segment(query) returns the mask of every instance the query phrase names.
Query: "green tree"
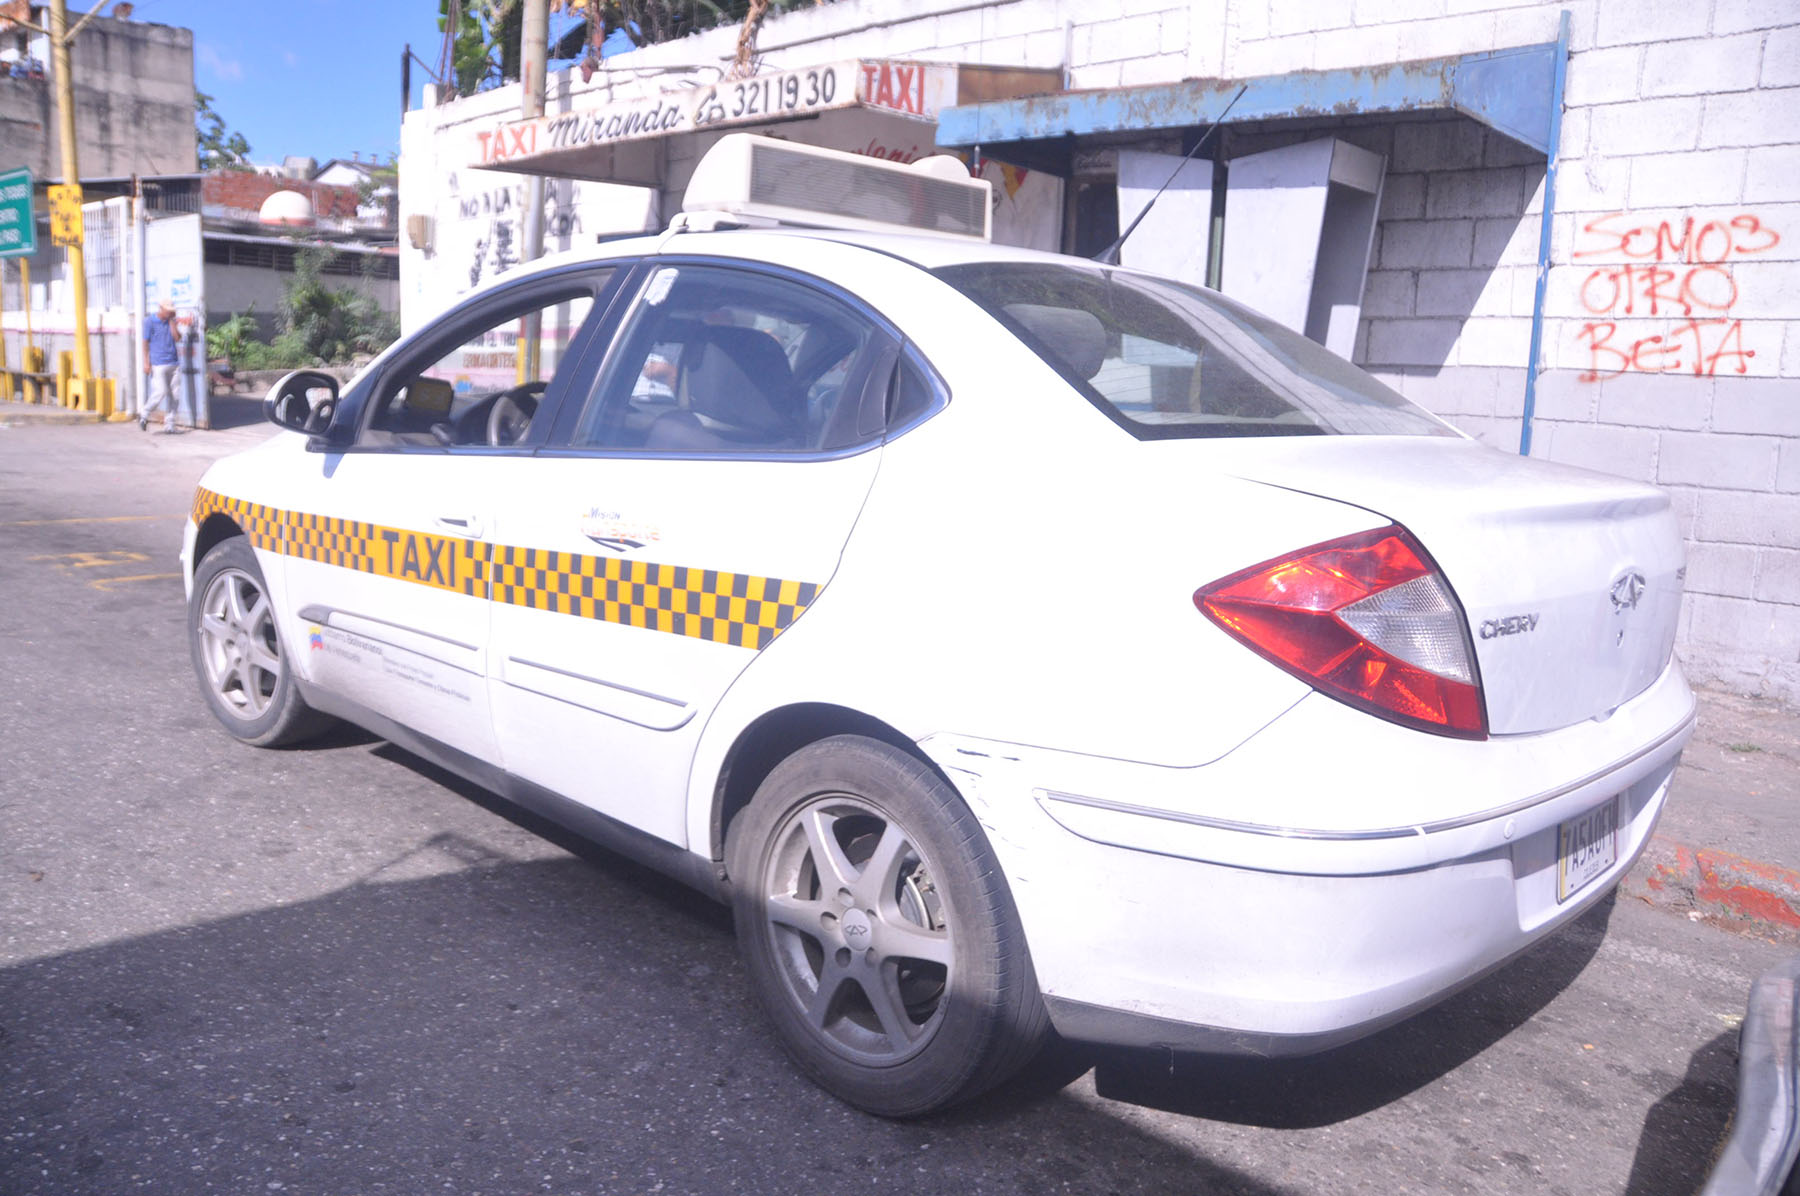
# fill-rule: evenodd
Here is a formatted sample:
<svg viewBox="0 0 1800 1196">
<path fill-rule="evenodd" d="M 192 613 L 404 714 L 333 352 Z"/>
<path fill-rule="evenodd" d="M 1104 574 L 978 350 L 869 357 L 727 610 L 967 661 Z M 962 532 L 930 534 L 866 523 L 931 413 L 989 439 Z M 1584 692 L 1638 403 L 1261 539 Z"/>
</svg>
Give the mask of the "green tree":
<svg viewBox="0 0 1800 1196">
<path fill-rule="evenodd" d="M 590 70 L 598 61 L 599 46 L 613 33 L 622 32 L 638 46 L 667 42 L 701 30 L 728 24 L 744 24 L 751 38 L 765 11 L 781 11 L 828 0 L 550 0 L 550 10 L 578 20 L 549 46 L 551 58 L 578 58 L 586 45 Z M 439 0 L 439 29 L 448 38 L 449 68 L 457 93 L 464 96 L 520 77 L 523 0 Z"/>
<path fill-rule="evenodd" d="M 287 286 L 277 317 L 281 331 L 274 343 L 299 349 L 307 358 L 328 362 L 347 361 L 356 355 L 377 353 L 397 338 L 399 330 L 396 318 L 382 310 L 371 294 L 352 288 L 331 288 L 324 283 L 323 270 L 338 256 L 331 249 L 305 249 L 296 256 L 295 278 Z"/>
<path fill-rule="evenodd" d="M 297 253 L 294 278 L 287 284 L 277 315 L 277 334 L 271 343 L 256 339 L 257 323 L 251 312 L 240 313 L 207 329 L 208 357 L 229 359 L 237 370 L 283 369 L 347 362 L 358 356 L 373 355 L 389 346 L 399 335 L 398 321 L 366 292 L 350 287 L 331 287 L 324 282 L 324 271 L 339 255 L 329 248 L 308 248 Z"/>
<path fill-rule="evenodd" d="M 477 11 L 477 0 L 439 0 L 439 30 L 445 33 L 449 43 L 449 66 L 458 95 L 473 95 L 490 74 L 490 65 L 487 35 Z"/>
<path fill-rule="evenodd" d="M 211 106 L 213 98 L 208 94 L 195 91 L 195 117 L 199 166 L 202 171 L 221 170 L 249 170 L 250 145 L 241 133 L 228 130 L 225 121 Z"/>
</svg>

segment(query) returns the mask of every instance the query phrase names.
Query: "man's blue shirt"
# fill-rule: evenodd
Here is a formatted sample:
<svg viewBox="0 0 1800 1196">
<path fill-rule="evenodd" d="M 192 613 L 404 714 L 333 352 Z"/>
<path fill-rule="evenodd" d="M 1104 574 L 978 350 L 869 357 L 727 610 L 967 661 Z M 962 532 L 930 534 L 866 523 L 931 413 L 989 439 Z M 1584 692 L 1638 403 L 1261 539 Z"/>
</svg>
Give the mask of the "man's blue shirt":
<svg viewBox="0 0 1800 1196">
<path fill-rule="evenodd" d="M 169 365 L 178 363 L 176 343 L 171 321 L 166 321 L 154 314 L 146 317 L 144 324 L 144 337 L 147 347 L 149 361 L 153 365 Z"/>
</svg>

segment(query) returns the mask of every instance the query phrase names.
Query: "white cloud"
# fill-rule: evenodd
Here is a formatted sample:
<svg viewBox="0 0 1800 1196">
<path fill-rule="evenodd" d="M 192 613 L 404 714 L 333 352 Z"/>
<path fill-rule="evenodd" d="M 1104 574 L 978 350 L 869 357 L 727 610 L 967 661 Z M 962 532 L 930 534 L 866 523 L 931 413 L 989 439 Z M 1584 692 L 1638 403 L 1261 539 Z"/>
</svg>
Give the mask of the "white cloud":
<svg viewBox="0 0 1800 1196">
<path fill-rule="evenodd" d="M 234 59 L 225 59 L 212 45 L 205 43 L 198 43 L 195 51 L 199 64 L 213 76 L 221 80 L 238 81 L 244 77 L 243 65 Z"/>
</svg>

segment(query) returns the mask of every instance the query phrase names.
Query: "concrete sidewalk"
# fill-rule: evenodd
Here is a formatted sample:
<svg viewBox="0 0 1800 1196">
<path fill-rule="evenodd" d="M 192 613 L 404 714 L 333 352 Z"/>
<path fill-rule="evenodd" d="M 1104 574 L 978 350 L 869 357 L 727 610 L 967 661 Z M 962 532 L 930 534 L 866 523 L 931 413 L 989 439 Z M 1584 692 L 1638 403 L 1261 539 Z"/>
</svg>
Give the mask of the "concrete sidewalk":
<svg viewBox="0 0 1800 1196">
<path fill-rule="evenodd" d="M 261 395 L 239 395 L 226 393 L 211 395 L 208 400 L 209 427 L 197 430 L 193 424 L 194 414 L 184 406 L 179 418 L 183 430 L 224 431 L 253 426 L 272 432 L 273 428 L 267 424 L 263 412 Z M 57 402 L 31 404 L 10 400 L 0 400 L 0 427 L 31 425 L 96 424 L 101 423 L 134 424 L 134 418 L 102 419 L 96 414 L 63 407 Z M 160 410 L 151 416 L 152 426 L 160 426 L 163 416 Z"/>
<path fill-rule="evenodd" d="M 1699 726 L 1685 752 L 1655 838 L 1622 886 L 1624 895 L 1768 939 L 1800 943 L 1800 796 L 1800 712 L 1773 702 L 1699 690 Z"/>
</svg>

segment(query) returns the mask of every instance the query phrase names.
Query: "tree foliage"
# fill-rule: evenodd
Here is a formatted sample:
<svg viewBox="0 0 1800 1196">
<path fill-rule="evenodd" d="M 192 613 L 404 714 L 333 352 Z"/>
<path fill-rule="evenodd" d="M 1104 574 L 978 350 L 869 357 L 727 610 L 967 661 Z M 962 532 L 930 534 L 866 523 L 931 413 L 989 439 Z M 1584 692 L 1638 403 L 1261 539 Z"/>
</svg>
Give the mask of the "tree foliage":
<svg viewBox="0 0 1800 1196">
<path fill-rule="evenodd" d="M 396 318 L 382 310 L 372 295 L 353 288 L 331 288 L 323 280 L 323 270 L 337 255 L 330 249 L 306 249 L 297 254 L 295 276 L 286 288 L 278 315 L 281 332 L 276 341 L 293 336 L 308 355 L 326 362 L 344 361 L 358 355 L 371 355 L 385 348 L 399 335 Z"/>
<path fill-rule="evenodd" d="M 550 11 L 576 18 L 580 23 L 555 40 L 550 49 L 552 58 L 581 57 L 585 44 L 590 63 L 598 61 L 598 47 L 615 33 L 621 33 L 637 46 L 658 44 L 721 25 L 741 24 L 752 10 L 780 11 L 826 0 L 771 0 L 765 5 L 753 0 L 550 0 Z M 439 0 L 439 30 L 450 37 L 450 67 L 457 93 L 464 96 L 520 77 L 523 0 Z"/>
<path fill-rule="evenodd" d="M 202 171 L 221 170 L 249 170 L 250 145 L 241 133 L 228 130 L 225 121 L 211 106 L 213 98 L 208 94 L 195 91 L 195 118 L 199 166 Z"/>
<path fill-rule="evenodd" d="M 399 337 L 396 317 L 382 309 L 371 294 L 351 287 L 332 287 L 325 284 L 323 271 L 337 256 L 330 248 L 308 248 L 297 253 L 294 278 L 287 284 L 277 314 L 278 335 L 269 343 L 256 339 L 258 324 L 252 309 L 207 329 L 208 357 L 230 359 L 234 368 L 244 370 L 296 368 L 318 364 L 342 363 L 380 352 Z"/>
</svg>

